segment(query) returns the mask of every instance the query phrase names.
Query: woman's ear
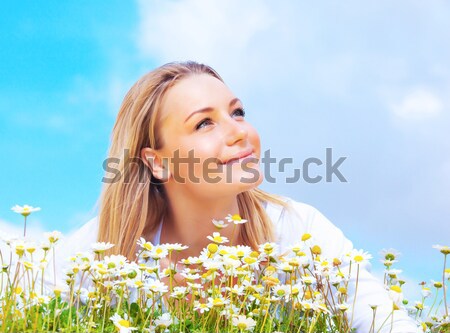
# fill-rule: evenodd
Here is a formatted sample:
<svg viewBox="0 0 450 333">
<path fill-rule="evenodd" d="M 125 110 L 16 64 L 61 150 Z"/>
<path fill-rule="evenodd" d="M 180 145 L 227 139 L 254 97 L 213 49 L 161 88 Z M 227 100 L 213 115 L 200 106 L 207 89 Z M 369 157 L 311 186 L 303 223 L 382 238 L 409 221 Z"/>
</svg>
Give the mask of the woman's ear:
<svg viewBox="0 0 450 333">
<path fill-rule="evenodd" d="M 141 158 L 146 166 L 149 167 L 154 177 L 162 181 L 167 181 L 170 177 L 170 172 L 168 168 L 168 161 L 160 156 L 154 149 L 150 148 L 143 148 L 141 151 Z"/>
</svg>

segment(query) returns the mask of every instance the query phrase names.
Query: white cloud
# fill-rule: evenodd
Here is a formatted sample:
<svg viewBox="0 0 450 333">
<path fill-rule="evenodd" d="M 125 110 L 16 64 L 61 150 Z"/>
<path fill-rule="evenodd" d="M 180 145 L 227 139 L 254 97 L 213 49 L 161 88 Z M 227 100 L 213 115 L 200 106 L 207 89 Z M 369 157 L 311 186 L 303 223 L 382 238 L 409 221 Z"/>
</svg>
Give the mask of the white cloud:
<svg viewBox="0 0 450 333">
<path fill-rule="evenodd" d="M 10 237 L 13 238 L 18 238 L 23 237 L 23 223 L 13 223 L 0 219 L 0 238 L 6 238 Z M 42 239 L 42 234 L 46 231 L 41 223 L 34 218 L 33 223 L 27 223 L 26 238 L 32 240 L 37 240 Z"/>
<path fill-rule="evenodd" d="M 391 109 L 395 116 L 402 120 L 413 121 L 420 121 L 435 118 L 440 115 L 444 108 L 444 105 L 439 96 L 427 88 L 415 88 L 403 97 L 400 102 L 394 103 L 391 104 Z"/>
<path fill-rule="evenodd" d="M 19 223 L 13 223 L 0 219 L 0 251 L 4 254 L 9 253 L 9 248 L 3 240 L 16 239 L 23 239 L 23 224 Z M 33 218 L 33 223 L 27 224 L 26 239 L 30 241 L 38 243 L 44 240 L 43 234 L 45 230 L 42 224 L 37 220 Z"/>
<path fill-rule="evenodd" d="M 268 29 L 273 21 L 270 11 L 264 2 L 252 0 L 243 2 L 238 0 L 220 1 L 199 0 L 177 1 L 146 1 L 140 0 L 138 4 L 141 17 L 137 43 L 143 55 L 166 61 L 183 60 L 190 59 L 215 65 L 239 61 L 239 57 L 246 57 L 245 50 L 257 34 Z"/>
</svg>

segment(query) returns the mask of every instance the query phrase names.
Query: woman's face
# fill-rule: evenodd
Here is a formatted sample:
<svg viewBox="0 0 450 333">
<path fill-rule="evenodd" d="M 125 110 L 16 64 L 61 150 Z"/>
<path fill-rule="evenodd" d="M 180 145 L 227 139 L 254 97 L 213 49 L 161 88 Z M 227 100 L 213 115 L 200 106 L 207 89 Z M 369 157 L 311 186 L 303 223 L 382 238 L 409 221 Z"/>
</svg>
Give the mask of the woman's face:
<svg viewBox="0 0 450 333">
<path fill-rule="evenodd" d="M 170 174 L 166 184 L 178 189 L 183 188 L 195 194 L 211 197 L 238 193 L 253 188 L 261 183 L 262 177 L 259 167 L 260 149 L 260 139 L 255 129 L 246 121 L 242 103 L 228 88 L 223 82 L 207 74 L 198 74 L 182 79 L 167 91 L 162 101 L 159 125 L 162 148 L 157 151 L 159 157 L 169 162 L 168 167 Z"/>
</svg>

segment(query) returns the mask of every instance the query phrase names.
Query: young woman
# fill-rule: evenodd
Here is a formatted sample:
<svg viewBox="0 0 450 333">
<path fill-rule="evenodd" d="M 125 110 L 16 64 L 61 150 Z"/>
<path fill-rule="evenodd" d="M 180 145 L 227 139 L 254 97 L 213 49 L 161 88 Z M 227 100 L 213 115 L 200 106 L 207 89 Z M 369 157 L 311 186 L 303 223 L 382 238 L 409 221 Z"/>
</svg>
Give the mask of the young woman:
<svg viewBox="0 0 450 333">
<path fill-rule="evenodd" d="M 242 102 L 230 90 L 211 67 L 193 62 L 166 64 L 143 76 L 128 92 L 121 107 L 113 131 L 108 162 L 114 161 L 115 172 L 107 175 L 100 203 L 99 218 L 86 225 L 72 238 L 79 248 L 95 240 L 116 244 L 113 252 L 125 255 L 131 260 L 135 259 L 137 241 L 141 236 L 156 243 L 179 243 L 190 246 L 175 260 L 196 255 L 211 242 L 206 238 L 216 230 L 211 221 L 222 219 L 229 214 L 238 214 L 250 223 L 240 224 L 235 232 L 230 228 L 221 229 L 221 235 L 227 237 L 235 245 L 240 244 L 255 247 L 266 242 L 277 242 L 282 251 L 299 241 L 302 234 L 311 232 L 322 246 L 323 255 L 331 257 L 339 257 L 352 250 L 352 243 L 317 210 L 310 206 L 263 192 L 256 187 L 264 180 L 258 164 L 260 153 L 260 141 L 257 132 L 246 120 Z M 359 275 L 359 286 L 353 324 L 358 332 L 369 333 L 372 320 L 372 310 L 368 304 L 378 305 L 377 318 L 388 317 L 392 310 L 392 304 L 381 284 L 373 278 L 367 270 L 362 269 Z M 417 332 L 416 326 L 403 311 L 395 311 L 392 332 Z M 391 331 L 391 325 L 385 325 L 385 332 Z"/>
</svg>

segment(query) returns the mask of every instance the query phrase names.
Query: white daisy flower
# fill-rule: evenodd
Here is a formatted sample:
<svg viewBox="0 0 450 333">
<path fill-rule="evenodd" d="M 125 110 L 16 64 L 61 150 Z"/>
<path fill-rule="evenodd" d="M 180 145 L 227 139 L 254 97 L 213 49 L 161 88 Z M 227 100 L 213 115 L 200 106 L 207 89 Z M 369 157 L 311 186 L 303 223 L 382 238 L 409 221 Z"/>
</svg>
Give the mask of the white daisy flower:
<svg viewBox="0 0 450 333">
<path fill-rule="evenodd" d="M 228 226 L 228 224 L 227 224 L 222 220 L 217 220 L 213 219 L 212 222 L 218 229 L 222 229 Z"/>
<path fill-rule="evenodd" d="M 401 254 L 400 252 L 394 249 L 390 248 L 391 249 L 383 249 L 381 252 L 380 250 L 380 254 L 384 260 L 392 261 L 396 261 L 396 260 Z"/>
<path fill-rule="evenodd" d="M 220 244 L 226 243 L 229 242 L 228 238 L 223 236 L 221 236 L 219 232 L 213 232 L 213 235 L 211 236 L 207 236 L 208 239 L 215 243 Z"/>
<path fill-rule="evenodd" d="M 110 319 L 119 330 L 119 333 L 129 333 L 138 328 L 131 327 L 131 326 L 130 322 L 126 319 L 124 319 L 119 315 L 116 312 Z"/>
<path fill-rule="evenodd" d="M 150 251 L 152 250 L 154 245 L 151 242 L 147 241 L 142 237 L 137 241 L 137 245 L 138 245 L 145 250 Z"/>
<path fill-rule="evenodd" d="M 198 300 L 194 301 L 194 310 L 197 311 L 199 311 L 202 315 L 204 312 L 208 312 L 210 310 L 210 306 L 208 304 L 204 303 L 200 303 L 201 302 L 197 301 Z"/>
<path fill-rule="evenodd" d="M 430 289 L 430 288 L 423 286 L 421 290 L 421 293 L 424 298 L 425 298 L 429 297 L 432 293 Z"/>
<path fill-rule="evenodd" d="M 214 298 L 210 297 L 208 299 L 208 305 L 210 308 L 215 307 L 220 307 L 225 305 L 229 303 L 230 302 L 222 297 L 224 296 L 219 296 Z"/>
<path fill-rule="evenodd" d="M 32 212 L 36 212 L 41 210 L 41 208 L 39 207 L 34 207 L 27 205 L 22 206 L 16 205 L 11 208 L 11 210 L 12 210 L 16 213 L 20 214 L 25 217 L 26 217 L 32 213 Z"/>
<path fill-rule="evenodd" d="M 278 299 L 283 299 L 286 301 L 288 301 L 290 297 L 291 290 L 291 286 L 289 285 L 276 285 L 272 287 L 272 292 L 274 297 Z"/>
<path fill-rule="evenodd" d="M 233 214 L 235 215 L 228 214 L 226 218 L 226 220 L 230 223 L 239 224 L 243 224 L 248 222 L 247 220 L 240 218 L 242 217 L 238 214 Z"/>
<path fill-rule="evenodd" d="M 167 257 L 168 253 L 168 250 L 163 246 L 154 246 L 154 247 L 149 253 L 150 257 L 155 260 L 163 259 L 163 258 Z"/>
<path fill-rule="evenodd" d="M 180 251 L 184 250 L 188 248 L 189 247 L 178 243 L 173 243 L 175 244 L 167 244 L 161 245 L 168 251 Z"/>
<path fill-rule="evenodd" d="M 61 232 L 57 231 L 53 231 L 44 234 L 45 236 L 51 244 L 56 243 L 61 237 Z"/>
<path fill-rule="evenodd" d="M 251 318 L 247 317 L 244 315 L 240 315 L 238 316 L 233 318 L 232 321 L 233 326 L 237 327 L 239 331 L 243 332 L 244 331 L 249 331 L 253 330 L 256 325 L 256 321 Z"/>
<path fill-rule="evenodd" d="M 448 246 L 437 245 L 433 245 L 433 248 L 438 249 L 442 254 L 446 255 L 450 254 L 450 247 Z"/>
<path fill-rule="evenodd" d="M 187 287 L 181 286 L 177 286 L 173 288 L 173 292 L 171 293 L 170 297 L 178 299 L 181 299 L 186 296 L 188 292 Z"/>
<path fill-rule="evenodd" d="M 163 294 L 168 292 L 168 286 L 159 280 L 155 279 L 146 283 L 146 288 L 148 288 L 151 292 L 155 293 L 159 293 Z"/>
<path fill-rule="evenodd" d="M 316 279 L 312 276 L 307 275 L 303 275 L 302 277 L 301 275 L 301 279 L 305 285 L 310 285 L 316 282 Z"/>
<path fill-rule="evenodd" d="M 356 264 L 363 264 L 368 263 L 368 262 L 372 257 L 369 253 L 362 250 L 358 250 L 354 249 L 347 255 L 349 257 L 350 261 Z"/>
<path fill-rule="evenodd" d="M 168 313 L 164 313 L 156 319 L 155 318 L 154 324 L 156 327 L 161 329 L 164 330 L 174 323 L 170 314 Z"/>
<path fill-rule="evenodd" d="M 111 248 L 115 245 L 108 242 L 96 242 L 91 245 L 91 247 L 94 253 L 98 254 L 102 253 Z"/>
<path fill-rule="evenodd" d="M 391 299 L 395 304 L 399 304 L 403 299 L 403 295 L 402 290 L 399 286 L 395 285 L 394 285 L 390 287 L 388 292 L 389 296 Z"/>
</svg>

